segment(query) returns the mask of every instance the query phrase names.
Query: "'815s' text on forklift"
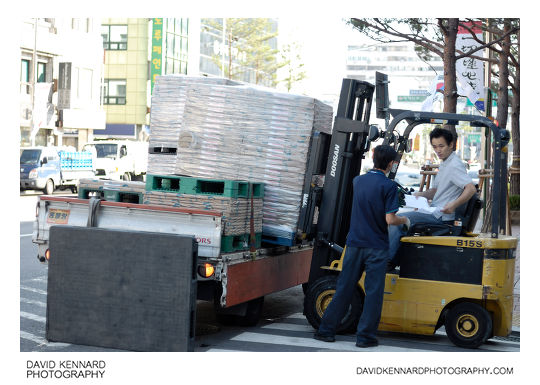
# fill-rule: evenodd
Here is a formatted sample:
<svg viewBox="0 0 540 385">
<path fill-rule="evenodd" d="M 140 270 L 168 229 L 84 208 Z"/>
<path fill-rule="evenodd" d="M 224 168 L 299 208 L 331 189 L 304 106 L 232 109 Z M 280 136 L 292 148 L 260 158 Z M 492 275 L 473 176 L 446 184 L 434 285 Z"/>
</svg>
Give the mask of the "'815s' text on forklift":
<svg viewBox="0 0 540 385">
<path fill-rule="evenodd" d="M 310 157 L 311 187 L 304 197 L 303 214 L 305 237 L 315 239 L 309 279 L 305 285 L 304 314 L 314 328 L 318 329 L 323 314 L 335 292 L 337 277 L 341 269 L 352 204 L 352 179 L 360 173 L 362 160 L 369 149 L 371 142 L 384 137 L 383 143 L 394 145 L 397 150 L 397 163 L 408 149 L 409 137 L 415 127 L 422 124 L 444 124 L 455 125 L 467 121 L 472 127 L 484 127 L 492 136 L 494 173 L 493 180 L 491 229 L 490 233 L 473 233 L 483 203 L 476 194 L 456 211 L 456 220 L 441 226 L 416 224 L 402 240 L 398 252 L 401 262 L 399 272 L 386 273 L 382 314 L 378 329 L 384 331 L 431 335 L 443 325 L 451 343 L 463 348 L 477 348 L 492 336 L 509 336 L 512 324 L 514 270 L 517 238 L 501 234 L 505 223 L 507 184 L 507 147 L 510 132 L 501 129 L 489 119 L 481 116 L 388 109 L 387 75 L 378 73 L 376 86 L 366 82 L 344 78 L 332 135 L 316 138 Z M 358 288 L 348 312 L 341 321 L 338 333 L 354 332 L 362 310 L 364 294 L 364 274 L 358 283 Z M 368 124 L 373 95 L 376 91 L 377 118 L 393 117 L 385 132 Z M 401 121 L 407 124 L 403 134 L 395 134 L 397 126 Z M 389 179 L 394 179 L 399 163 L 389 173 Z M 324 177 L 324 184 L 321 188 L 316 182 Z"/>
</svg>

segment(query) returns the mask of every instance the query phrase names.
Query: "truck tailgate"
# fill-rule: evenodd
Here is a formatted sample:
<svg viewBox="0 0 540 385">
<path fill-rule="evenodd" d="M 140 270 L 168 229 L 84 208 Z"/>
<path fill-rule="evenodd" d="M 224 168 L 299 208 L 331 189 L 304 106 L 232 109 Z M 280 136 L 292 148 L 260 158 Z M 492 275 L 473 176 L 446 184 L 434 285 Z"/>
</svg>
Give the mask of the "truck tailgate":
<svg viewBox="0 0 540 385">
<path fill-rule="evenodd" d="M 192 210 L 190 209 L 128 203 L 101 201 L 95 215 L 95 227 L 99 228 L 140 231 L 146 231 L 163 233 L 195 236 L 198 243 L 198 256 L 216 258 L 220 255 L 221 235 L 221 213 L 214 211 Z M 33 231 L 32 241 L 38 245 L 38 255 L 42 258 L 48 248 L 49 234 L 50 227 L 56 225 L 87 226 L 90 200 L 64 197 L 41 196 L 38 202 L 38 211 Z"/>
</svg>

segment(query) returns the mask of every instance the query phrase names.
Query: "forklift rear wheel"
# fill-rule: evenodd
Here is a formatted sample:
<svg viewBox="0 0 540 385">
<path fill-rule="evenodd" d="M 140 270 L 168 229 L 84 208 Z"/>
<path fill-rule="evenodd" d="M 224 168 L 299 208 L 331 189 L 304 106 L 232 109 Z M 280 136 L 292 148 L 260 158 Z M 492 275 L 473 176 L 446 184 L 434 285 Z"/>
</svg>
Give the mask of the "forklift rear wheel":
<svg viewBox="0 0 540 385">
<path fill-rule="evenodd" d="M 43 189 L 44 194 L 49 195 L 50 195 L 53 193 L 54 189 L 54 184 L 53 180 L 49 179 L 48 179 L 45 186 L 44 191 Z"/>
<path fill-rule="evenodd" d="M 449 339 L 457 346 L 467 348 L 477 348 L 482 344 L 490 337 L 492 330 L 492 320 L 488 311 L 479 305 L 469 302 L 464 302 L 458 304 L 450 309 L 446 317 L 445 324 L 446 333 Z"/>
<path fill-rule="evenodd" d="M 314 328 L 318 330 L 324 313 L 336 291 L 337 275 L 328 275 L 318 279 L 310 285 L 305 297 L 304 304 L 304 312 L 308 321 Z M 336 332 L 339 333 L 349 333 L 355 331 L 363 306 L 363 297 L 357 289 L 354 294 L 348 310 L 338 326 Z"/>
</svg>

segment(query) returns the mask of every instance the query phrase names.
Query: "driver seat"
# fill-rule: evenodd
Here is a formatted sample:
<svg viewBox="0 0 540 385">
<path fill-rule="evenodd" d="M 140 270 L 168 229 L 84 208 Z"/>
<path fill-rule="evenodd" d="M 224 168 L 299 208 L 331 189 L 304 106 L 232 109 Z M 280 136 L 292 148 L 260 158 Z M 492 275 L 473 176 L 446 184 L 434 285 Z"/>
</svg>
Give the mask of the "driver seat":
<svg viewBox="0 0 540 385">
<path fill-rule="evenodd" d="M 451 221 L 447 221 L 443 224 L 438 225 L 430 224 L 417 223 L 411 226 L 407 235 L 434 236 L 460 236 L 473 231 L 475 227 L 481 210 L 483 206 L 483 202 L 476 192 L 468 201 L 457 208 L 455 212 L 455 220 Z"/>
</svg>

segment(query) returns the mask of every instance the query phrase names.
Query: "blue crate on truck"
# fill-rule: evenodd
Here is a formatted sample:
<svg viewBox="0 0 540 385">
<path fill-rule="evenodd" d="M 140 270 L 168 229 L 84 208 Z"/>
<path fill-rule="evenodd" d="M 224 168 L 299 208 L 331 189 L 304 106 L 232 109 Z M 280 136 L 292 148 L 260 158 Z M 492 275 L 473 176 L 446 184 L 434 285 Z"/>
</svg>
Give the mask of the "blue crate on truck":
<svg viewBox="0 0 540 385">
<path fill-rule="evenodd" d="M 66 170 L 88 170 L 92 169 L 92 154 L 89 152 L 75 152 L 59 151 L 61 169 Z"/>
</svg>

